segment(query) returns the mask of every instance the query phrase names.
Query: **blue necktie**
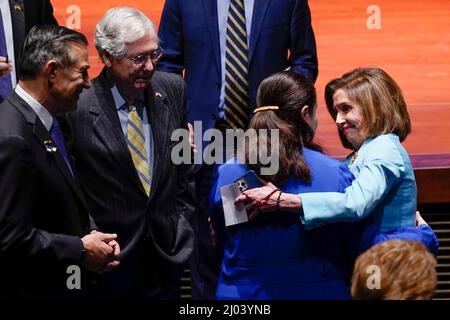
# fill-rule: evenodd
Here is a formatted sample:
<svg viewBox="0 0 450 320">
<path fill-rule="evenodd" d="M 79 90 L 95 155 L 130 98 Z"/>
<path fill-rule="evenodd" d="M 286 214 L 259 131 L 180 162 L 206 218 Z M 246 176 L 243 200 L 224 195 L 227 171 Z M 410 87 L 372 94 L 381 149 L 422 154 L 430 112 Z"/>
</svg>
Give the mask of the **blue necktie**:
<svg viewBox="0 0 450 320">
<path fill-rule="evenodd" d="M 56 118 L 53 118 L 53 122 L 50 130 L 50 134 L 53 140 L 56 144 L 64 159 L 66 164 L 70 171 L 72 175 L 73 177 L 74 175 L 73 170 L 69 160 L 69 158 L 65 145 L 64 140 L 61 129 L 59 123 Z"/>
<path fill-rule="evenodd" d="M 11 93 L 13 88 L 12 87 L 11 76 L 9 73 L 0 77 L 0 103 Z M 6 40 L 3 23 L 3 19 L 1 13 L 1 9 L 0 11 L 0 56 L 5 57 L 7 57 L 7 51 Z"/>
</svg>

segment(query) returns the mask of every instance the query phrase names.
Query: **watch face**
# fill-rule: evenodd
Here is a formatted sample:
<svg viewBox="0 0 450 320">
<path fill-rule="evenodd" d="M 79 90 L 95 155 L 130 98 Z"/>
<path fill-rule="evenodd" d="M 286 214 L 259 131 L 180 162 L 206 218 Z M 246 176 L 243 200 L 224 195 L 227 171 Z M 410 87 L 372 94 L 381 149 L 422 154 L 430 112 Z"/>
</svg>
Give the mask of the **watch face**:
<svg viewBox="0 0 450 320">
<path fill-rule="evenodd" d="M 87 250 L 83 248 L 81 250 L 81 260 L 84 260 Z"/>
</svg>

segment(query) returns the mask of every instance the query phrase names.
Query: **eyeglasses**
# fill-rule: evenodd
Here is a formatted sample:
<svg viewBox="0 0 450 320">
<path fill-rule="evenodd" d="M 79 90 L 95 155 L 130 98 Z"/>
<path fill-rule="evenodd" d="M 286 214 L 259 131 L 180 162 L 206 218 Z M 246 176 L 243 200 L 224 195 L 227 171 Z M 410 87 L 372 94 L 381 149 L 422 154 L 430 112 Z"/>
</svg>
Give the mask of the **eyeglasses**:
<svg viewBox="0 0 450 320">
<path fill-rule="evenodd" d="M 163 49 L 160 47 L 151 53 L 146 55 L 140 55 L 133 57 L 128 57 L 128 58 L 134 65 L 139 66 L 140 66 L 146 63 L 148 60 L 149 59 L 154 63 L 155 63 L 162 57 L 163 53 Z"/>
</svg>

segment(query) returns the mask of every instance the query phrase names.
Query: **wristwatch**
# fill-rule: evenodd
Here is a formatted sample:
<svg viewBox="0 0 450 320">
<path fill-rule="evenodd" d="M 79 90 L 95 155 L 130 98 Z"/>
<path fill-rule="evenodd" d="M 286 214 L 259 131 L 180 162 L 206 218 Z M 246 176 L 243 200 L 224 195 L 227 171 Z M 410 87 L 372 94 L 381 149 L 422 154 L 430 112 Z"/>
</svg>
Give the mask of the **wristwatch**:
<svg viewBox="0 0 450 320">
<path fill-rule="evenodd" d="M 87 250 L 83 247 L 81 250 L 80 262 L 81 260 L 82 262 L 85 258 Z"/>
</svg>

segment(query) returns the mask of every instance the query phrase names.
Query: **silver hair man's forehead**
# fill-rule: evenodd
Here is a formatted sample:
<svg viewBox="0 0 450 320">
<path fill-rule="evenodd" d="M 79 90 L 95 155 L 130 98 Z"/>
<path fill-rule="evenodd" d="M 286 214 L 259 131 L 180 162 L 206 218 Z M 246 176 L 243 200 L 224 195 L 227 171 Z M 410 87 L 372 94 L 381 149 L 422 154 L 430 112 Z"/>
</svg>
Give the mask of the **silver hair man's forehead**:
<svg viewBox="0 0 450 320">
<path fill-rule="evenodd" d="M 126 55 L 126 45 L 139 39 L 148 34 L 157 36 L 154 23 L 145 15 L 140 11 L 134 8 L 128 7 L 114 7 L 107 11 L 101 21 L 97 24 L 94 42 L 101 57 L 105 52 L 113 57 L 118 58 Z"/>
</svg>

